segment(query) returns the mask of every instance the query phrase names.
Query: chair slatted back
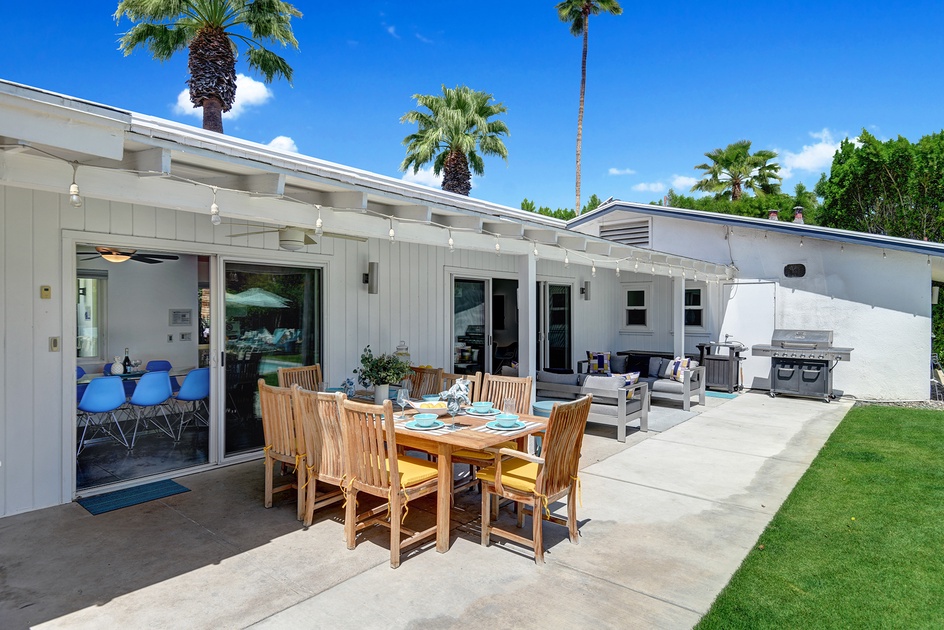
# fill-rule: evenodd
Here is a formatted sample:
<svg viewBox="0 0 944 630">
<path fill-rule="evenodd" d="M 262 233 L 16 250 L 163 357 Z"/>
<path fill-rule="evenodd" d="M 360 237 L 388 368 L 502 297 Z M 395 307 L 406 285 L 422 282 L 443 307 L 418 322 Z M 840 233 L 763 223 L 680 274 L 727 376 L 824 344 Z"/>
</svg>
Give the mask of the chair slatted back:
<svg viewBox="0 0 944 630">
<path fill-rule="evenodd" d="M 385 400 L 382 406 L 345 400 L 341 402 L 342 416 L 342 439 L 345 454 L 344 463 L 344 472 L 347 482 L 352 484 L 357 490 L 365 490 L 374 495 L 387 496 L 400 491 L 393 422 L 385 423 L 382 416 L 393 419 L 393 407 L 390 400 Z M 394 457 L 388 458 L 388 453 L 393 453 Z M 389 473 L 387 468 L 389 459 Z"/>
<path fill-rule="evenodd" d="M 485 374 L 482 389 L 482 393 L 478 400 L 491 402 L 495 408 L 501 409 L 505 398 L 514 398 L 516 402 L 516 414 L 530 414 L 532 381 L 531 377 L 511 377 Z"/>
<path fill-rule="evenodd" d="M 344 473 L 343 464 L 343 446 L 339 404 L 347 397 L 342 393 L 327 393 L 310 391 L 296 384 L 292 386 L 294 398 L 293 402 L 295 415 L 300 421 L 303 433 L 307 463 L 316 478 L 338 486 Z"/>
<path fill-rule="evenodd" d="M 477 371 L 474 375 L 464 374 L 443 373 L 442 378 L 442 392 L 451 388 L 457 380 L 462 379 L 470 381 L 469 398 L 470 403 L 479 400 L 478 396 L 480 395 L 482 383 L 482 373 Z"/>
<path fill-rule="evenodd" d="M 259 379 L 258 382 L 265 446 L 275 454 L 286 457 L 293 458 L 304 451 L 304 440 L 293 411 L 293 394 L 291 389 L 266 385 L 264 379 Z"/>
<path fill-rule="evenodd" d="M 593 396 L 588 395 L 575 401 L 555 405 L 549 418 L 541 454 L 545 462 L 543 469 L 537 480 L 537 489 L 546 496 L 554 496 L 569 487 L 577 476 L 583 437 Z"/>
<path fill-rule="evenodd" d="M 292 385 L 297 384 L 304 389 L 311 391 L 318 391 L 318 386 L 323 381 L 322 376 L 322 372 L 320 364 L 313 365 L 278 369 L 278 381 L 280 387 L 290 388 Z"/>
<path fill-rule="evenodd" d="M 426 395 L 439 394 L 442 390 L 443 368 L 432 368 L 410 367 L 414 374 L 410 377 L 411 383 L 411 389 L 410 393 L 411 397 L 417 398 Z"/>
</svg>

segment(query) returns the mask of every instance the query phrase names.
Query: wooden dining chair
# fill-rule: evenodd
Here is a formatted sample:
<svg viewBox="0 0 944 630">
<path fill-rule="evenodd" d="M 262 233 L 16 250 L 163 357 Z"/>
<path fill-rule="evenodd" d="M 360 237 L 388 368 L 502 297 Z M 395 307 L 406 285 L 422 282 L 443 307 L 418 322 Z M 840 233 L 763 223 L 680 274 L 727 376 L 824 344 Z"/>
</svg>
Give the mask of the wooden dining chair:
<svg viewBox="0 0 944 630">
<path fill-rule="evenodd" d="M 425 395 L 432 395 L 442 393 L 443 368 L 424 368 L 411 366 L 412 374 L 410 377 L 410 396 L 414 398 L 419 398 Z"/>
<path fill-rule="evenodd" d="M 306 462 L 304 454 L 304 437 L 293 411 L 293 389 L 266 385 L 264 379 L 258 379 L 259 396 L 265 444 L 264 449 L 265 487 L 264 506 L 269 509 L 272 505 L 272 497 L 274 493 L 294 488 L 297 492 L 297 518 L 302 521 L 305 505 Z M 274 488 L 274 467 L 276 462 L 294 466 L 292 473 L 295 478 Z"/>
<path fill-rule="evenodd" d="M 480 393 L 482 380 L 482 373 L 477 371 L 474 375 L 466 374 L 443 373 L 442 378 L 442 392 L 451 388 L 457 380 L 462 379 L 470 381 L 469 398 L 470 403 L 477 401 L 477 397 Z"/>
<path fill-rule="evenodd" d="M 486 373 L 484 377 L 481 394 L 477 400 L 482 401 L 490 401 L 496 409 L 502 410 L 503 401 L 507 398 L 514 398 L 516 402 L 515 414 L 530 414 L 531 403 L 532 377 L 514 377 L 494 375 Z"/>
<path fill-rule="evenodd" d="M 576 501 L 579 490 L 578 468 L 583 436 L 592 399 L 591 394 L 575 401 L 555 404 L 551 412 L 540 457 L 506 448 L 497 449 L 491 466 L 478 470 L 477 477 L 482 482 L 481 533 L 481 545 L 488 546 L 491 534 L 529 546 L 534 550 L 536 563 L 544 563 L 543 524 L 545 520 L 568 527 L 570 542 L 578 544 Z M 491 500 L 493 494 L 519 503 L 517 513 L 517 527 L 523 527 L 525 513 L 530 512 L 532 519 L 532 536 L 530 540 L 516 533 L 491 525 Z M 567 519 L 550 514 L 548 505 L 567 496 Z"/>
<path fill-rule="evenodd" d="M 293 384 L 298 384 L 304 389 L 312 391 L 318 391 L 319 384 L 323 382 L 322 373 L 320 362 L 312 365 L 296 367 L 286 367 L 278 368 L 278 382 L 280 387 L 290 388 Z"/>
<path fill-rule="evenodd" d="M 415 531 L 402 525 L 408 501 L 436 492 L 438 483 L 438 471 L 436 463 L 397 454 L 396 438 L 393 420 L 393 404 L 387 399 L 382 406 L 345 400 L 341 403 L 345 480 L 343 487 L 345 495 L 345 536 L 348 549 L 355 549 L 356 532 L 373 524 L 379 524 L 390 528 L 390 561 L 392 569 L 399 566 L 402 549 L 436 534 L 436 525 L 422 531 Z M 387 503 L 361 513 L 357 514 L 357 495 L 361 492 L 384 498 Z M 408 536 L 401 540 L 401 532 Z"/>
<path fill-rule="evenodd" d="M 347 398 L 344 393 L 329 393 L 310 391 L 296 384 L 292 386 L 294 412 L 301 425 L 305 448 L 306 470 L 305 502 L 303 523 L 306 527 L 312 524 L 314 511 L 344 499 L 341 489 L 343 473 L 343 463 L 342 459 L 343 447 L 340 414 L 340 404 Z M 325 491 L 318 495 L 318 481 L 338 488 Z"/>
</svg>

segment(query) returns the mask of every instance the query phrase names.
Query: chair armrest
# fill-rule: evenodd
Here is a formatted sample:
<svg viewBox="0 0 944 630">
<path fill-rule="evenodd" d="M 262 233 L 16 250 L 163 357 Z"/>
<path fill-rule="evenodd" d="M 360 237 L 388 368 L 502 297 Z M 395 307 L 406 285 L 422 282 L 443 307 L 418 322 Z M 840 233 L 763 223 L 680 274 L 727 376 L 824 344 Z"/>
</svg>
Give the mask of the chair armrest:
<svg viewBox="0 0 944 630">
<path fill-rule="evenodd" d="M 502 448 L 497 451 L 499 454 L 520 459 L 534 463 L 540 464 L 544 464 L 544 459 L 538 456 L 514 449 Z"/>
</svg>

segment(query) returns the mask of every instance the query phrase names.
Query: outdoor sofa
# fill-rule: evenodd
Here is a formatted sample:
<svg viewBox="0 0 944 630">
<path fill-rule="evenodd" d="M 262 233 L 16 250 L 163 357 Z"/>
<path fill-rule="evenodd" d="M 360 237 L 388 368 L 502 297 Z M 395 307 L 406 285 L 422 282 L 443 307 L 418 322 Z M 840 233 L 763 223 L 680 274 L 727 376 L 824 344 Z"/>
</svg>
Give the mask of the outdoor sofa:
<svg viewBox="0 0 944 630">
<path fill-rule="evenodd" d="M 649 395 L 648 383 L 644 382 L 628 385 L 622 375 L 615 376 L 578 374 L 562 374 L 540 371 L 536 374 L 535 385 L 535 394 L 537 401 L 550 400 L 570 401 L 589 394 L 593 396 L 588 422 L 617 426 L 617 440 L 625 443 L 627 425 L 638 419 L 641 431 L 648 431 Z"/>
<path fill-rule="evenodd" d="M 686 357 L 688 364 L 673 375 L 672 369 L 675 358 L 658 353 L 649 354 L 636 352 L 616 353 L 602 353 L 588 352 L 588 360 L 578 361 L 578 372 L 582 374 L 588 372 L 593 373 L 593 368 L 609 374 L 623 374 L 639 372 L 639 382 L 648 383 L 651 400 L 669 400 L 681 402 L 684 410 L 689 411 L 693 396 L 699 404 L 705 405 L 705 367 L 698 365 L 698 361 L 690 357 Z"/>
</svg>

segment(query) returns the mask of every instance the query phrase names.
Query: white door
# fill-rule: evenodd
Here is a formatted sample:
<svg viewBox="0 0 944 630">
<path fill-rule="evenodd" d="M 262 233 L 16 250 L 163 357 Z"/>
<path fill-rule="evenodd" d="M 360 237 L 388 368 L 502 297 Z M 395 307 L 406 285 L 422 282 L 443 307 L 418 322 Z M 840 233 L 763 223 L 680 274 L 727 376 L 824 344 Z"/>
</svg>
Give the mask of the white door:
<svg viewBox="0 0 944 630">
<path fill-rule="evenodd" d="M 775 327 L 776 299 L 776 282 L 752 282 L 748 283 L 727 283 L 723 285 L 723 300 L 719 341 L 738 341 L 747 347 L 740 355 L 747 358 L 741 362 L 741 383 L 746 388 L 768 390 L 769 386 L 770 359 L 766 357 L 752 357 L 750 350 L 751 346 L 757 344 L 769 344 Z"/>
</svg>

